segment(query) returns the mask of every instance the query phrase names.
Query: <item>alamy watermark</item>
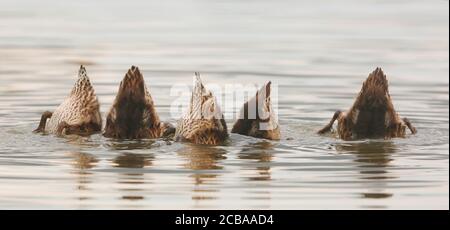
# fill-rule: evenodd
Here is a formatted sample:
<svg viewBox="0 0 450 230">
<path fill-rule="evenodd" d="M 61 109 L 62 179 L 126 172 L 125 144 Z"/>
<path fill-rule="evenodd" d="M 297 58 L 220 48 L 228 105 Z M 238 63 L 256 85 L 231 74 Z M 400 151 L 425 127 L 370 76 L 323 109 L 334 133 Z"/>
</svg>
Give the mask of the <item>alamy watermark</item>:
<svg viewBox="0 0 450 230">
<path fill-rule="evenodd" d="M 182 117 L 191 110 L 192 119 L 210 119 L 212 118 L 221 119 L 223 115 L 226 120 L 247 119 L 256 119 L 264 122 L 273 119 L 277 119 L 278 111 L 278 85 L 270 83 L 257 85 L 253 84 L 242 84 L 236 83 L 234 84 L 226 84 L 222 85 L 216 84 L 208 84 L 203 88 L 199 89 L 186 84 L 174 84 L 170 90 L 170 97 L 175 99 L 171 102 L 170 110 L 170 114 L 173 119 L 178 119 Z M 245 103 L 247 103 L 246 110 L 242 110 Z"/>
</svg>

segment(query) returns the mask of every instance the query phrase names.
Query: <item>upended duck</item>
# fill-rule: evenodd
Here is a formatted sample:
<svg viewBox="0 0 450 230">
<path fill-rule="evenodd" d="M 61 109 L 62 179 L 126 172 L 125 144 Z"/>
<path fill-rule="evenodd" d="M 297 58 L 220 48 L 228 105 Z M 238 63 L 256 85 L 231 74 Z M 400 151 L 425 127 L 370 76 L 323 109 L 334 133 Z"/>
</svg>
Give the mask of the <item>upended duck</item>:
<svg viewBox="0 0 450 230">
<path fill-rule="evenodd" d="M 400 118 L 394 108 L 389 92 L 387 79 L 381 68 L 376 68 L 368 77 L 363 84 L 362 88 L 353 105 L 347 112 L 336 111 L 329 124 L 319 131 L 319 135 L 329 132 L 332 128 L 334 122 L 338 119 L 337 133 L 341 139 L 348 140 L 366 138 L 381 138 L 388 139 L 398 137 L 405 137 L 407 126 L 413 134 L 418 133 L 416 129 L 407 118 Z"/>
<path fill-rule="evenodd" d="M 213 94 L 205 88 L 201 81 L 199 73 L 195 73 L 193 90 L 188 110 L 178 122 L 175 135 L 175 140 L 180 141 L 191 142 L 196 144 L 213 145 L 219 145 L 224 144 L 228 136 L 226 123 L 221 110 Z"/>
<path fill-rule="evenodd" d="M 234 125 L 231 132 L 243 135 L 272 140 L 279 140 L 281 136 L 280 129 L 276 115 L 272 107 L 271 98 L 271 82 L 267 82 L 259 91 L 257 91 L 256 95 L 244 104 L 240 111 L 239 118 Z"/>
<path fill-rule="evenodd" d="M 176 131 L 170 123 L 161 122 L 155 108 L 153 100 L 145 84 L 143 76 L 138 67 L 133 66 L 128 71 L 120 84 L 118 92 L 111 108 L 107 116 L 105 129 L 103 135 L 108 138 L 127 139 L 150 139 L 170 136 Z"/>
<path fill-rule="evenodd" d="M 101 131 L 102 125 L 102 120 L 100 112 L 100 107 L 98 99 L 87 75 L 85 67 L 81 65 L 78 74 L 78 79 L 69 96 L 52 112 L 48 111 L 43 113 L 38 128 L 33 132 L 46 132 L 59 135 L 69 135 L 73 134 L 78 135 L 89 135 Z"/>
</svg>

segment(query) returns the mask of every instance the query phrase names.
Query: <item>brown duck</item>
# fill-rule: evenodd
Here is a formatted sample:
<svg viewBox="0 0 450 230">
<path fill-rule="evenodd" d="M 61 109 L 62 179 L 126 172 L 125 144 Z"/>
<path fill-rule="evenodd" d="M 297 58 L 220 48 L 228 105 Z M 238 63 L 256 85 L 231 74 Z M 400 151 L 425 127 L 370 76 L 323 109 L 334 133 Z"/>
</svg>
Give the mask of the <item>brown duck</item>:
<svg viewBox="0 0 450 230">
<path fill-rule="evenodd" d="M 224 117 L 214 95 L 203 86 L 199 73 L 195 73 L 194 80 L 194 86 L 188 111 L 179 121 L 177 125 L 175 136 L 175 141 L 182 141 L 191 142 L 196 144 L 215 145 L 224 144 L 228 136 L 227 130 L 227 126 L 225 122 Z"/>
<path fill-rule="evenodd" d="M 161 122 L 155 108 L 153 100 L 145 84 L 143 76 L 138 67 L 133 66 L 128 71 L 120 84 L 118 92 L 111 108 L 107 116 L 106 124 L 104 132 L 105 137 L 121 139 L 148 139 L 164 137 L 174 133 L 175 131 L 174 127 L 170 124 Z"/>
<path fill-rule="evenodd" d="M 72 134 L 79 135 L 89 135 L 101 131 L 102 123 L 98 99 L 87 75 L 86 70 L 83 66 L 81 66 L 78 75 L 78 79 L 69 96 L 57 107 L 53 113 L 48 111 L 43 113 L 39 126 L 34 132 L 46 132 L 59 135 L 68 135 Z"/>
<path fill-rule="evenodd" d="M 348 112 L 336 111 L 329 124 L 319 131 L 319 134 L 323 134 L 331 130 L 335 120 L 338 120 L 338 125 L 337 132 L 340 138 L 346 140 L 369 138 L 381 138 L 388 139 L 398 137 L 405 137 L 407 126 L 414 135 L 418 132 L 412 125 L 410 121 L 406 118 L 401 119 L 394 108 L 389 92 L 387 79 L 381 68 L 378 68 L 370 74 L 364 83 L 360 92 L 353 105 Z"/>
<path fill-rule="evenodd" d="M 271 82 L 268 82 L 257 92 L 255 96 L 245 103 L 241 109 L 239 118 L 234 125 L 231 132 L 243 135 L 272 140 L 279 140 L 281 135 L 277 117 L 272 107 L 271 98 Z"/>
</svg>

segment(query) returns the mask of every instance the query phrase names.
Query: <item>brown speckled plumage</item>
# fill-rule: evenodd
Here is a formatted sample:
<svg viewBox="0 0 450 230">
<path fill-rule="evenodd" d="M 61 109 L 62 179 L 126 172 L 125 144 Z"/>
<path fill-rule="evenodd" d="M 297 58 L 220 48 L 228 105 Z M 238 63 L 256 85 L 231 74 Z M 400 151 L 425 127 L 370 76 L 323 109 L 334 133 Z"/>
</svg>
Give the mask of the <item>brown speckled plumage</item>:
<svg viewBox="0 0 450 230">
<path fill-rule="evenodd" d="M 395 110 L 389 92 L 387 79 L 380 67 L 374 70 L 363 84 L 362 88 L 353 105 L 348 112 L 343 112 L 337 111 L 328 125 L 318 132 L 322 134 L 330 131 L 335 120 L 338 120 L 338 124 L 337 133 L 341 139 L 348 140 L 366 138 L 383 138 L 388 139 L 398 137 L 404 137 L 406 134 L 406 128 L 408 127 L 414 135 L 417 131 L 411 124 L 407 118 L 401 119 Z"/>
<path fill-rule="evenodd" d="M 194 80 L 194 86 L 189 109 L 187 113 L 178 121 L 175 136 L 176 141 L 185 141 L 197 144 L 214 145 L 219 145 L 224 143 L 228 136 L 226 124 L 222 113 L 213 94 L 205 88 L 201 81 L 199 73 L 196 73 Z"/>
<path fill-rule="evenodd" d="M 167 136 L 174 132 L 174 128 L 170 124 L 161 122 L 159 117 L 155 109 L 153 100 L 145 84 L 143 76 L 138 67 L 133 66 L 128 71 L 120 84 L 119 89 L 113 104 L 107 116 L 106 124 L 104 132 L 105 137 L 124 139 L 159 138 L 160 137 Z"/>
<path fill-rule="evenodd" d="M 78 75 L 78 79 L 70 94 L 56 109 L 53 113 L 49 112 L 46 112 L 42 115 L 41 122 L 36 132 L 48 132 L 54 134 L 68 134 L 89 135 L 93 133 L 101 131 L 102 123 L 98 99 L 87 75 L 85 68 L 81 65 Z M 48 122 L 45 121 L 49 118 Z"/>
<path fill-rule="evenodd" d="M 272 140 L 279 140 L 281 136 L 280 129 L 276 115 L 272 107 L 271 100 L 271 82 L 267 82 L 256 94 L 256 95 L 244 104 L 240 112 L 239 118 L 234 125 L 231 132 L 233 133 Z"/>
</svg>

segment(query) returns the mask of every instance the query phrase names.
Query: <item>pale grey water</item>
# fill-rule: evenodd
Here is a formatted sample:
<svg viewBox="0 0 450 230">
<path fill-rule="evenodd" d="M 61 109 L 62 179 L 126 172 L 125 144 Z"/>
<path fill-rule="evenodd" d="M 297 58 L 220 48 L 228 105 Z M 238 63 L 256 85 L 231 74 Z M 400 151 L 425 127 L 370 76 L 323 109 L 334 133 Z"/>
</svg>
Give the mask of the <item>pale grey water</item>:
<svg viewBox="0 0 450 230">
<path fill-rule="evenodd" d="M 95 1 L 22 1 L 0 0 L 0 209 L 317 209 L 449 209 L 449 94 L 448 90 L 449 58 L 449 2 L 440 0 L 424 1 L 240 1 Z M 271 142 L 232 135 L 230 146 L 208 147 L 161 141 L 112 141 L 97 135 L 88 138 L 43 136 L 32 134 L 43 111 L 54 109 L 71 90 L 80 62 L 87 65 L 89 75 L 99 96 L 103 115 L 109 109 L 120 81 L 127 69 L 133 64 L 142 69 L 162 119 L 174 122 L 169 113 L 170 105 L 175 98 L 168 95 L 173 83 L 191 83 L 192 71 L 201 71 L 207 83 L 260 83 L 270 80 L 279 85 L 279 114 L 283 135 L 283 141 Z M 382 66 L 389 78 L 393 100 L 399 113 L 410 118 L 420 131 L 417 135 L 388 141 L 374 140 L 343 142 L 330 136 L 320 137 L 314 133 L 329 120 L 335 110 L 349 108 L 365 77 L 377 66 Z"/>
</svg>

